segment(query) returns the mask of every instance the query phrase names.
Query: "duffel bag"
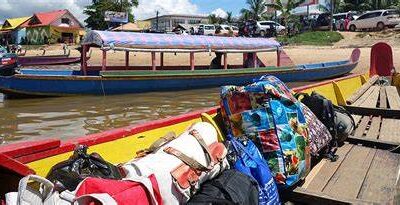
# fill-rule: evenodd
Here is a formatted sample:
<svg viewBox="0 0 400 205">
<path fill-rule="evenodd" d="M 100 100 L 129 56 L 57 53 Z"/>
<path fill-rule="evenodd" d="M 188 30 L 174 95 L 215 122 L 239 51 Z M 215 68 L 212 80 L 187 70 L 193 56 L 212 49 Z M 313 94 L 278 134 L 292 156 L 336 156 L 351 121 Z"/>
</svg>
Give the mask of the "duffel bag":
<svg viewBox="0 0 400 205">
<path fill-rule="evenodd" d="M 332 102 L 323 96 L 315 92 L 312 92 L 311 95 L 304 93 L 300 93 L 295 97 L 303 96 L 301 102 L 305 104 L 317 117 L 322 123 L 326 126 L 333 137 L 335 143 L 343 143 L 347 138 L 351 134 L 355 128 L 355 123 L 353 118 L 350 113 L 343 108 L 344 107 L 334 105 Z"/>
<path fill-rule="evenodd" d="M 233 170 L 226 170 L 213 180 L 208 181 L 203 184 L 198 192 L 189 200 L 188 205 L 215 204 L 224 205 L 233 205 L 237 204 L 250 205 L 258 205 L 258 185 L 256 181 L 250 177 L 236 170 L 232 169 Z"/>
<path fill-rule="evenodd" d="M 267 161 L 275 180 L 281 188 L 288 188 L 306 177 L 310 169 L 309 133 L 306 121 L 301 107 L 301 103 L 293 96 L 285 84 L 273 76 L 264 76 L 259 80 L 250 85 L 241 87 L 235 86 L 223 86 L 221 92 L 221 99 L 222 113 L 225 120 L 228 132 L 235 138 L 250 139 L 254 142 L 262 154 L 264 159 Z"/>
<path fill-rule="evenodd" d="M 74 193 L 75 197 L 74 201 L 78 204 L 92 204 L 113 205 L 111 204 L 120 205 L 162 205 L 162 197 L 159 190 L 158 183 L 154 175 L 151 175 L 147 178 L 143 177 L 132 179 L 117 180 L 96 178 L 90 177 L 81 182 Z"/>
<path fill-rule="evenodd" d="M 306 118 L 307 123 L 309 128 L 310 136 L 310 151 L 311 155 L 315 157 L 326 156 L 330 153 L 331 149 L 331 142 L 333 138 L 329 131 L 326 127 L 314 114 L 306 105 L 302 104 L 303 112 Z"/>
<path fill-rule="evenodd" d="M 160 190 L 164 204 L 171 204 L 186 203 L 196 192 L 202 183 L 213 178 L 229 167 L 226 157 L 227 151 L 224 145 L 217 140 L 217 133 L 215 129 L 210 123 L 200 122 L 194 124 L 190 127 L 182 134 L 177 138 L 165 143 L 154 152 L 140 158 L 132 160 L 123 166 L 127 174 L 127 177 L 155 175 L 159 184 Z"/>
</svg>

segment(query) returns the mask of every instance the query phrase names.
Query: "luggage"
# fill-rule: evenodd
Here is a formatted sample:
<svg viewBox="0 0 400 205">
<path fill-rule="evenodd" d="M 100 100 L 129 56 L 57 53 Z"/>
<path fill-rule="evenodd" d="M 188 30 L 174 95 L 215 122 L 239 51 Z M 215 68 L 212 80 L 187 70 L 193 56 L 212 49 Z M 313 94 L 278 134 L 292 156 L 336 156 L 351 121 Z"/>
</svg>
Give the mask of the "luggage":
<svg viewBox="0 0 400 205">
<path fill-rule="evenodd" d="M 6 204 L 9 205 L 58 205 L 60 200 L 58 193 L 54 191 L 54 185 L 48 180 L 42 177 L 34 175 L 28 175 L 20 180 L 18 189 L 18 193 L 12 192 L 6 194 Z M 34 186 L 27 183 L 30 182 L 36 186 Z"/>
<path fill-rule="evenodd" d="M 149 178 L 142 178 L 118 180 L 108 179 L 94 178 L 90 177 L 85 179 L 82 183 L 80 183 L 75 192 L 76 201 L 81 204 L 90 204 L 96 202 L 97 205 L 99 200 L 104 205 L 114 204 L 117 205 L 162 205 L 162 197 L 160 193 L 157 181 L 154 175 L 150 175 Z"/>
<path fill-rule="evenodd" d="M 228 136 L 228 141 L 231 145 L 229 151 L 233 150 L 233 154 L 237 157 L 233 158 L 228 156 L 228 159 L 234 159 L 232 163 L 235 169 L 251 177 L 257 181 L 259 190 L 259 195 L 258 200 L 259 204 L 280 204 L 279 196 L 278 191 L 270 170 L 267 163 L 263 158 L 261 154 L 258 149 L 251 140 L 246 141 L 242 142 L 237 139 L 233 138 L 232 136 Z"/>
<path fill-rule="evenodd" d="M 186 203 L 190 197 L 194 195 L 202 183 L 215 177 L 220 173 L 229 167 L 226 157 L 227 150 L 223 144 L 218 142 L 217 137 L 217 133 L 215 129 L 210 123 L 200 122 L 194 124 L 190 127 L 182 134 L 177 138 L 163 144 L 154 152 L 137 159 L 132 160 L 123 166 L 126 172 L 128 177 L 142 176 L 147 177 L 154 174 L 158 181 L 164 204 L 171 204 Z"/>
<path fill-rule="evenodd" d="M 347 138 L 351 134 L 355 128 L 355 123 L 353 118 L 350 113 L 346 111 L 343 107 L 334 105 L 331 101 L 327 99 L 323 96 L 313 91 L 310 95 L 303 93 L 298 94 L 296 97 L 303 96 L 301 102 L 305 104 L 317 117 L 328 129 L 334 139 L 334 143 L 343 143 Z"/>
<path fill-rule="evenodd" d="M 305 177 L 310 169 L 309 133 L 304 115 L 300 103 L 291 93 L 284 83 L 275 77 L 271 76 L 266 76 L 252 84 L 244 87 L 228 86 L 222 87 L 221 96 L 222 111 L 227 127 L 228 132 L 235 138 L 250 139 L 254 142 L 261 152 L 264 158 L 268 163 L 275 180 L 281 188 L 285 188 L 293 185 Z"/>
<path fill-rule="evenodd" d="M 326 127 L 314 114 L 306 105 L 302 104 L 303 112 L 305 116 L 309 130 L 310 136 L 310 154 L 315 157 L 324 156 L 329 152 L 331 148 L 330 145 L 333 138 L 329 131 Z"/>
<path fill-rule="evenodd" d="M 87 177 L 96 177 L 110 179 L 122 179 L 122 175 L 120 172 L 119 168 L 108 162 L 107 162 L 99 155 L 97 153 L 87 154 L 87 146 L 79 145 L 75 150 L 73 155 L 67 160 L 59 163 L 53 166 L 46 177 L 48 179 L 56 185 L 56 190 L 60 192 L 66 190 L 73 191 L 81 181 Z"/>
<path fill-rule="evenodd" d="M 208 181 L 203 184 L 198 192 L 191 198 L 187 204 L 190 205 L 210 204 L 229 205 L 239 204 L 248 205 L 258 205 L 258 185 L 256 181 L 250 177 L 236 170 L 226 170 L 213 180 Z"/>
</svg>

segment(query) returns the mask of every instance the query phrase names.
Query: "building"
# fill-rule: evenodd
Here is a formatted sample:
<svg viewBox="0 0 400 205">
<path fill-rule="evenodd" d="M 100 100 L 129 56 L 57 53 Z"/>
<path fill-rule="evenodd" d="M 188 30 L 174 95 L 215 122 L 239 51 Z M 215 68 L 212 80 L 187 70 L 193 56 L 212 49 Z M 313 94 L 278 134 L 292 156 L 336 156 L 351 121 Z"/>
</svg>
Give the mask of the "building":
<svg viewBox="0 0 400 205">
<path fill-rule="evenodd" d="M 10 44 L 20 44 L 25 42 L 26 34 L 26 28 L 22 27 L 21 25 L 28 21 L 31 17 L 21 17 L 19 18 L 12 18 L 6 19 L 4 23 L 1 26 L 0 31 L 0 35 L 2 39 L 2 41 L 6 41 Z"/>
<path fill-rule="evenodd" d="M 26 36 L 28 44 L 36 44 L 59 43 L 65 42 L 68 43 L 79 43 L 83 37 L 84 33 L 84 27 L 72 13 L 65 9 L 66 10 L 59 10 L 48 12 L 34 13 L 30 20 L 26 22 L 21 26 L 26 28 Z"/>
<path fill-rule="evenodd" d="M 114 31 L 134 32 L 142 32 L 150 29 L 150 22 L 136 21 L 138 22 L 132 23 L 130 22 L 117 27 L 112 29 Z"/>
<path fill-rule="evenodd" d="M 170 32 L 176 27 L 180 24 L 191 25 L 205 24 L 209 23 L 208 16 L 200 15 L 162 15 L 162 16 L 150 18 L 145 20 L 146 21 L 150 21 L 151 23 L 151 29 L 156 31 L 165 32 Z"/>
</svg>

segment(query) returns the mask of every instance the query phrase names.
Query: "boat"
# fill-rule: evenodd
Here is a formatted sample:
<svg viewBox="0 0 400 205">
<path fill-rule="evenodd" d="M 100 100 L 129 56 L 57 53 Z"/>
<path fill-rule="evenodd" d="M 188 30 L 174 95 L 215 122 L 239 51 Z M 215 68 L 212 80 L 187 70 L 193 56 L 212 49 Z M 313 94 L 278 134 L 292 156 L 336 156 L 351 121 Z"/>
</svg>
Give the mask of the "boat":
<svg viewBox="0 0 400 205">
<path fill-rule="evenodd" d="M 124 163 L 135 157 L 137 151 L 150 146 L 155 140 L 172 131 L 178 134 L 183 132 L 190 125 L 195 122 L 203 121 L 211 123 L 218 131 L 219 139 L 223 139 L 223 127 L 219 107 L 213 107 L 177 116 L 111 130 L 97 134 L 93 134 L 63 141 L 55 139 L 24 142 L 0 146 L 0 180 L 8 186 L 0 186 L 0 196 L 7 192 L 16 190 L 20 178 L 28 174 L 34 174 L 45 176 L 53 165 L 68 158 L 77 145 L 87 145 L 90 152 L 97 152 L 105 159 L 115 164 Z M 392 203 L 395 197 L 400 197 L 398 177 L 400 161 L 399 151 L 391 152 L 387 149 L 395 150 L 399 143 L 386 144 L 378 140 L 366 141 L 358 140 L 354 141 L 351 136 L 349 142 L 338 149 L 339 160 L 333 162 L 323 159 L 313 168 L 303 184 L 295 189 L 283 193 L 282 197 L 286 200 L 303 203 L 333 204 L 354 203 Z M 296 87 L 292 91 L 309 93 L 315 91 L 330 99 L 333 103 L 351 106 L 346 103 L 347 99 L 351 99 L 364 86 L 373 81 L 376 77 L 369 78 L 368 74 L 353 74 L 348 76 L 325 81 L 301 87 Z M 379 116 L 393 120 L 400 124 L 399 114 L 395 117 L 375 111 L 372 116 Z M 364 129 L 364 135 L 358 138 L 367 138 L 369 131 Z M 356 134 L 364 123 L 357 123 Z M 361 114 L 359 110 L 349 110 L 354 114 Z M 399 113 L 399 110 L 392 109 L 393 112 Z M 396 99 L 400 100 L 398 93 Z"/>
<path fill-rule="evenodd" d="M 214 37 L 216 36 L 183 36 L 167 34 L 158 34 L 98 31 L 90 31 L 83 41 L 82 61 L 80 70 L 22 69 L 14 76 L 0 76 L 0 91 L 8 96 L 57 96 L 80 95 L 105 95 L 159 91 L 166 91 L 215 87 L 228 84 L 244 85 L 253 82 L 254 79 L 266 74 L 274 75 L 286 82 L 321 80 L 341 76 L 347 74 L 357 66 L 361 50 L 355 49 L 348 60 L 311 64 L 288 66 L 288 60 L 279 43 L 272 39 Z M 213 52 L 223 54 L 221 69 L 208 69 L 210 66 L 195 65 L 194 53 L 209 53 Z M 164 53 L 190 53 L 189 66 L 164 66 Z M 129 56 L 130 52 L 146 52 L 151 53 L 151 66 L 130 66 Z M 90 47 L 99 47 L 102 51 L 102 66 L 88 66 L 86 54 Z M 277 67 L 259 67 L 260 63 L 256 53 L 277 52 Z M 107 66 L 107 51 L 125 51 L 125 66 Z M 243 65 L 228 65 L 228 56 L 232 53 L 243 53 Z M 156 54 L 160 55 L 159 66 L 156 60 Z M 252 63 L 254 68 L 243 68 Z"/>
<path fill-rule="evenodd" d="M 70 57 L 70 51 L 69 49 L 67 54 L 55 55 L 45 55 L 44 56 L 45 52 L 44 50 L 43 55 L 35 56 L 25 56 L 26 50 L 23 56 L 18 56 L 18 61 L 19 65 L 24 66 L 31 66 L 52 65 L 67 65 L 71 64 L 80 63 L 81 61 L 81 57 Z"/>
</svg>

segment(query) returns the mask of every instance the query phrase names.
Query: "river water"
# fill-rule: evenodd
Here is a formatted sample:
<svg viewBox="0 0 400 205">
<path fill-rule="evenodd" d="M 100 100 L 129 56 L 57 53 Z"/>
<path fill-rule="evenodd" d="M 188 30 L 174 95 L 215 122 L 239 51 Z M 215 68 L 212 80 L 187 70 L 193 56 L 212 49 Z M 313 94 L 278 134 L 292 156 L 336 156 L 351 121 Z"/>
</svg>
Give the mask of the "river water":
<svg viewBox="0 0 400 205">
<path fill-rule="evenodd" d="M 201 108 L 205 108 L 217 105 L 219 100 L 219 88 L 211 88 L 207 89 L 201 89 L 184 91 L 162 92 L 108 96 L 85 96 L 27 99 L 5 99 L 0 93 L 0 143 L 6 144 L 24 140 L 47 139 L 51 138 L 66 139 L 72 138 L 116 128 L 130 125 L 151 120 L 159 119 L 184 113 Z"/>
</svg>

